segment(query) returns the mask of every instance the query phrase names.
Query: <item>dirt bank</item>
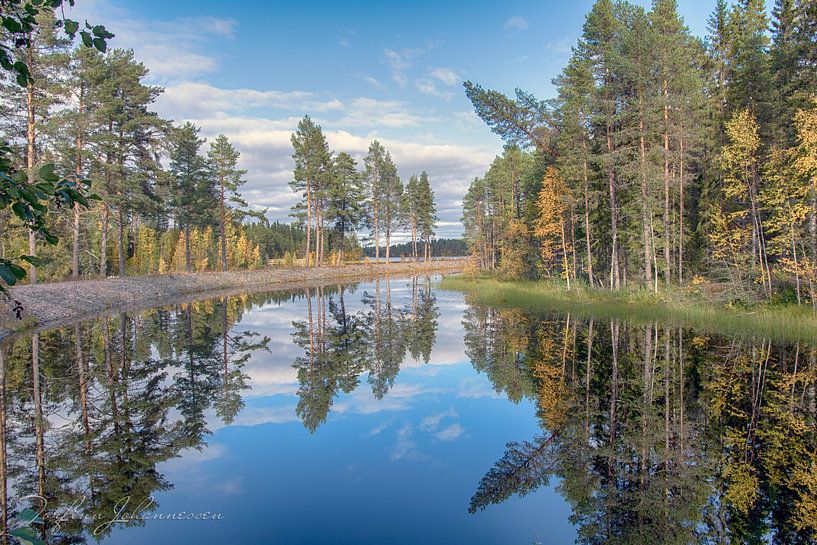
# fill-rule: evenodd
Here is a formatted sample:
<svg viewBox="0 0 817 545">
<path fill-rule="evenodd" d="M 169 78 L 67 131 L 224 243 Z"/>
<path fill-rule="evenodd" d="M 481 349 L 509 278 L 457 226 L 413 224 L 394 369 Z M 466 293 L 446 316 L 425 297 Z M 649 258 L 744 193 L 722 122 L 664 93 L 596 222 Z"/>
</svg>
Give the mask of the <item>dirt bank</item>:
<svg viewBox="0 0 817 545">
<path fill-rule="evenodd" d="M 239 292 L 286 289 L 337 281 L 348 281 L 385 276 L 409 276 L 417 274 L 459 273 L 466 265 L 466 259 L 421 262 L 372 263 L 308 269 L 298 268 L 273 268 L 255 271 L 240 271 L 179 274 L 118 278 L 113 277 L 102 280 L 84 280 L 17 286 L 11 290 L 12 299 L 19 301 L 23 307 L 22 320 L 15 320 L 11 304 L 1 305 L 0 340 L 15 331 L 42 329 L 61 325 L 108 311 L 140 309 L 167 303 Z"/>
</svg>

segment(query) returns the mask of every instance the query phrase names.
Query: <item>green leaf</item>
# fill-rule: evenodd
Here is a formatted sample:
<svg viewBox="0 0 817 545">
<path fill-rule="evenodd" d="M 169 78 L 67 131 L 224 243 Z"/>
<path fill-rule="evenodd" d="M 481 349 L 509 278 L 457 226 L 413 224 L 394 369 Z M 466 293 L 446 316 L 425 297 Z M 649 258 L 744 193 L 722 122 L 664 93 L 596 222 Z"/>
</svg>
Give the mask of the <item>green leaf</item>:
<svg viewBox="0 0 817 545">
<path fill-rule="evenodd" d="M 65 32 L 69 35 L 73 37 L 79 29 L 79 24 L 77 21 L 66 19 L 65 22 Z"/>
<path fill-rule="evenodd" d="M 28 207 L 19 202 L 12 203 L 12 210 L 21 220 L 25 221 L 29 221 L 33 219 L 33 215 Z"/>
<path fill-rule="evenodd" d="M 10 533 L 10 535 L 16 538 L 25 545 L 45 545 L 44 541 L 38 538 L 35 530 L 29 527 L 14 528 Z"/>
<path fill-rule="evenodd" d="M 9 263 L 9 267 L 18 280 L 25 278 L 26 274 L 26 270 L 14 263 Z"/>
<path fill-rule="evenodd" d="M 20 255 L 20 259 L 29 263 L 30 263 L 36 267 L 41 267 L 46 264 L 42 259 L 36 256 L 32 255 Z"/>
<path fill-rule="evenodd" d="M 80 33 L 81 39 L 85 47 L 93 47 L 93 39 L 91 35 L 91 34 L 86 31 L 81 31 Z"/>
<path fill-rule="evenodd" d="M 2 24 L 4 28 L 6 28 L 9 32 L 14 33 L 18 33 L 22 31 L 22 26 L 15 18 L 11 17 L 5 17 L 4 15 Z"/>
<path fill-rule="evenodd" d="M 39 170 L 39 177 L 47 181 L 51 182 L 55 182 L 59 180 L 59 176 L 55 172 L 55 168 L 56 168 L 54 164 L 49 163 L 42 166 Z"/>
<path fill-rule="evenodd" d="M 101 52 L 106 52 L 107 46 L 106 41 L 102 38 L 93 38 L 92 42 L 93 42 L 94 47 Z"/>
<path fill-rule="evenodd" d="M 42 267 L 45 263 L 41 258 L 35 256 L 27 255 L 20 255 L 20 259 L 29 263 L 37 267 Z"/>
<path fill-rule="evenodd" d="M 31 523 L 42 524 L 43 522 L 38 513 L 32 509 L 28 508 L 24 508 L 17 516 L 17 520 L 18 519 L 23 522 L 27 523 Z"/>
<path fill-rule="evenodd" d="M 0 277 L 4 282 L 10 286 L 16 285 L 18 279 L 16 275 L 13 271 L 10 263 L 0 263 Z"/>
</svg>

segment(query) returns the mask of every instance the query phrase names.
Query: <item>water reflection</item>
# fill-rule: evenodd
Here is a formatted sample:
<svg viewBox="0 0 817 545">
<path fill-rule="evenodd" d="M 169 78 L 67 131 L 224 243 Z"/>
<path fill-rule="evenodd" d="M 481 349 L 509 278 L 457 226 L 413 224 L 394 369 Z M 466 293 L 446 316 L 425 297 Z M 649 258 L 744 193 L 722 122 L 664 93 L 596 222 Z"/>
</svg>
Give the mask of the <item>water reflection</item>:
<svg viewBox="0 0 817 545">
<path fill-rule="evenodd" d="M 32 543 L 137 542 L 154 539 L 193 543 L 265 536 L 282 543 L 312 542 L 328 535 L 322 526 L 291 523 L 297 517 L 336 518 L 331 533 L 338 541 L 414 543 L 419 541 L 480 543 L 548 541 L 590 543 L 813 543 L 817 526 L 817 354 L 813 347 L 754 340 L 705 337 L 688 330 L 656 324 L 645 326 L 485 307 L 433 289 L 429 277 L 219 298 L 106 317 L 6 342 L 0 350 L 0 511 L 4 543 L 17 543 L 9 532 L 34 531 L 23 536 Z M 200 480 L 188 491 L 235 513 L 222 526 L 157 526 L 142 519 L 176 506 L 181 473 L 171 460 L 181 456 L 181 466 L 232 446 L 234 462 L 216 471 L 223 497 L 211 498 Z M 237 470 L 258 484 L 245 491 L 228 484 Z M 25 508 L 44 511 L 43 520 L 22 524 L 36 514 Z"/>
<path fill-rule="evenodd" d="M 570 504 L 580 543 L 813 543 L 817 526 L 817 444 L 815 432 L 815 351 L 813 347 L 779 346 L 765 339 L 746 340 L 703 337 L 687 330 L 656 325 L 641 328 L 618 322 L 579 321 L 567 317 L 547 317 L 471 305 L 464 322 L 468 352 L 476 368 L 488 374 L 496 388 L 514 399 L 527 395 L 536 401 L 543 434 L 508 444 L 505 454 L 486 472 L 470 502 L 471 513 L 501 502 L 516 494 L 526 495 L 556 478 L 558 492 Z"/>
<path fill-rule="evenodd" d="M 159 309 L 136 315 L 123 314 L 33 335 L 29 341 L 19 341 L 3 347 L 0 380 L 0 515 L 3 521 L 3 544 L 12 536 L 55 543 L 75 543 L 83 540 L 83 534 L 104 538 L 113 528 L 105 524 L 129 497 L 129 511 L 139 504 L 144 514 L 158 507 L 148 499 L 172 486 L 157 469 L 157 465 L 178 455 L 183 448 L 200 448 L 208 431 L 204 413 L 212 407 L 223 422 L 230 423 L 243 405 L 241 394 L 247 387 L 243 367 L 253 351 L 264 349 L 270 340 L 249 332 L 230 332 L 250 302 L 248 298 L 223 299 Z M 44 513 L 34 525 L 25 524 L 35 515 L 31 511 Z M 120 522 L 126 526 L 142 524 L 136 518 Z M 35 536 L 24 532 L 27 525 L 37 530 Z"/>
<path fill-rule="evenodd" d="M 365 308 L 354 312 L 347 311 L 344 286 L 308 288 L 304 290 L 307 309 L 307 319 L 293 322 L 293 342 L 304 350 L 304 354 L 297 357 L 293 364 L 298 373 L 298 402 L 296 413 L 310 431 L 315 431 L 327 418 L 334 398 L 339 392 L 350 393 L 358 387 L 361 374 L 366 373 L 374 397 L 380 401 L 394 384 L 398 373 L 408 351 L 413 358 L 428 363 L 436 335 L 438 313 L 429 278 L 411 280 L 411 293 L 404 307 L 392 303 L 391 282 L 375 280 L 373 292 L 364 291 L 362 298 Z"/>
</svg>

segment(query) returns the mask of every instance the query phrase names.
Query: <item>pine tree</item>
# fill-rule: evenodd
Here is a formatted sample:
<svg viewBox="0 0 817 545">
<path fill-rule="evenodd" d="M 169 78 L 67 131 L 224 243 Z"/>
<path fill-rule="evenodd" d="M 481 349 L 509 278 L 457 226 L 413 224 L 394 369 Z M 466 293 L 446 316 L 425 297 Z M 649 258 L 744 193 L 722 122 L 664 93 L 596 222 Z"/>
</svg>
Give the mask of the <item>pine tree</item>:
<svg viewBox="0 0 817 545">
<path fill-rule="evenodd" d="M 244 176 L 247 171 L 238 169 L 237 166 L 240 155 L 224 134 L 219 134 L 210 145 L 208 156 L 218 183 L 219 213 L 219 229 L 221 266 L 223 271 L 228 269 L 225 229 L 230 203 L 240 211 L 247 207 L 247 203 L 237 191 L 245 182 Z"/>
<path fill-rule="evenodd" d="M 404 189 L 395 165 L 389 152 L 386 152 L 382 166 L 382 190 L 379 203 L 379 219 L 385 237 L 386 251 L 386 262 L 390 260 L 390 248 L 392 235 L 403 223 L 402 211 L 403 195 Z"/>
<path fill-rule="evenodd" d="M 45 128 L 43 124 L 56 106 L 62 102 L 60 87 L 64 80 L 69 61 L 69 40 L 57 33 L 55 14 L 50 10 L 41 10 L 35 19 L 36 24 L 32 32 L 25 36 L 22 48 L 15 44 L 13 48 L 16 63 L 25 68 L 26 78 L 17 77 L 25 83 L 24 87 L 18 83 L 10 82 L 3 86 L 4 97 L 10 107 L 10 124 L 4 128 L 4 140 L 9 137 L 24 142 L 24 166 L 29 186 L 36 184 L 38 180 L 37 172 L 43 163 L 41 157 L 43 149 L 41 138 Z M 31 229 L 28 233 L 28 255 L 37 256 L 37 234 Z M 29 263 L 29 282 L 38 283 L 38 271 L 35 263 Z M 4 53 L 8 50 L 3 46 Z"/>
<path fill-rule="evenodd" d="M 324 189 L 331 165 L 331 156 L 326 140 L 320 127 L 313 122 L 309 116 L 305 116 L 299 123 L 298 128 L 291 138 L 294 153 L 293 158 L 295 162 L 294 179 L 290 182 L 290 186 L 294 191 L 302 193 L 305 199 L 296 210 L 296 214 L 302 214 L 306 230 L 305 251 L 305 264 L 308 269 L 310 265 L 310 256 L 314 219 L 315 225 L 315 253 L 316 263 L 319 263 L 321 246 L 321 209 L 319 205 L 324 198 Z"/>
<path fill-rule="evenodd" d="M 420 219 L 420 213 L 421 201 L 419 191 L 419 179 L 417 175 L 412 175 L 407 182 L 405 189 L 403 207 L 403 215 L 407 223 L 411 230 L 411 236 L 412 256 L 416 262 L 418 260 L 417 245 L 418 226 Z"/>
<path fill-rule="evenodd" d="M 111 207 L 116 210 L 117 219 L 119 275 L 126 275 L 125 263 L 129 245 L 126 236 L 130 216 L 142 209 L 155 207 L 152 198 L 158 177 L 160 140 L 167 128 L 167 123 L 148 109 L 162 91 L 159 87 L 145 85 L 142 80 L 148 76 L 148 69 L 140 62 L 135 61 L 132 50 L 114 50 L 105 57 L 104 74 L 100 77 L 97 96 L 99 100 L 94 113 L 94 129 L 88 143 L 94 154 L 93 176 L 96 180 L 95 191 L 103 196 L 102 235 L 100 253 L 100 274 L 107 275 L 107 236 Z"/>
<path fill-rule="evenodd" d="M 367 220 L 375 248 L 375 258 L 380 259 L 380 239 L 381 225 L 380 221 L 381 211 L 380 204 L 384 189 L 384 176 L 386 151 L 384 147 L 375 139 L 370 145 L 364 161 L 366 174 L 365 183 L 365 190 L 369 212 Z"/>
<path fill-rule="evenodd" d="M 93 156 L 88 146 L 88 140 L 94 127 L 94 116 L 99 100 L 97 90 L 105 74 L 103 57 L 97 50 L 79 46 L 73 51 L 69 68 L 69 75 L 62 91 L 70 105 L 57 114 L 52 121 L 54 131 L 62 144 L 60 152 L 63 164 L 72 170 L 77 183 L 89 177 L 92 167 Z M 80 276 L 81 206 L 76 202 L 73 208 L 71 272 L 72 279 Z"/>
<path fill-rule="evenodd" d="M 418 203 L 418 227 L 421 240 L 424 242 L 424 260 L 427 261 L 431 259 L 432 249 L 431 240 L 435 233 L 435 229 L 437 220 L 435 197 L 427 174 L 424 170 L 419 177 L 417 195 Z"/>
</svg>

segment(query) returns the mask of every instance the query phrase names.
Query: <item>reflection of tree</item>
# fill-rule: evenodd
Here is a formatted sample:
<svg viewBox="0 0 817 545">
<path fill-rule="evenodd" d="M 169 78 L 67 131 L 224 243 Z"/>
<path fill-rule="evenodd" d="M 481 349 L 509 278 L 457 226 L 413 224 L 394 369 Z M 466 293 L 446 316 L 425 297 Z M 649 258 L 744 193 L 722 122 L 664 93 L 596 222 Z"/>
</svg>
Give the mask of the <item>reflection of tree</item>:
<svg viewBox="0 0 817 545">
<path fill-rule="evenodd" d="M 409 354 L 416 360 L 422 360 L 425 364 L 430 361 L 431 351 L 435 342 L 438 324 L 437 319 L 439 315 L 436 304 L 436 299 L 431 289 L 431 277 L 424 277 L 420 286 L 420 277 L 413 277 L 412 282 L 412 293 L 410 307 L 407 313 L 405 326 L 407 330 Z"/>
<path fill-rule="evenodd" d="M 327 418 L 335 397 L 340 393 L 350 393 L 359 385 L 360 375 L 368 370 L 368 381 L 376 398 L 381 400 L 393 385 L 408 350 L 415 359 L 428 361 L 436 336 L 438 312 L 428 278 L 421 289 L 417 281 L 413 282 L 411 298 L 404 302 L 393 302 L 390 282 L 376 280 L 373 293 L 364 293 L 361 299 L 364 308 L 350 312 L 347 307 L 347 288 L 340 286 L 333 288 L 326 287 L 308 288 L 304 290 L 306 319 L 293 322 L 293 342 L 305 351 L 292 365 L 297 369 L 299 383 L 297 413 L 308 430 L 315 431 Z"/>
<path fill-rule="evenodd" d="M 375 397 L 381 400 L 394 384 L 396 378 L 406 353 L 407 341 L 403 310 L 398 306 L 393 304 L 391 292 L 391 281 L 384 281 L 385 287 L 381 290 L 381 282 L 378 278 L 375 282 L 375 295 L 364 294 L 363 301 L 370 308 L 367 325 L 370 332 L 370 350 L 368 362 L 368 379 Z M 385 298 L 381 295 L 385 291 Z"/>
<path fill-rule="evenodd" d="M 552 448 L 554 436 L 536 438 L 533 442 L 524 441 L 508 443 L 506 452 L 500 460 L 492 467 L 479 484 L 477 491 L 472 498 L 469 509 L 472 513 L 491 504 L 501 503 L 513 495 L 523 496 L 547 484 L 554 464 Z"/>
<path fill-rule="evenodd" d="M 175 457 L 184 446 L 200 448 L 207 429 L 204 413 L 212 406 L 225 421 L 232 418 L 242 405 L 241 395 L 247 379 L 241 370 L 251 351 L 264 348 L 268 342 L 251 332 L 231 332 L 242 311 L 259 300 L 242 297 L 222 299 L 220 304 L 206 302 L 117 316 L 42 333 L 0 347 L 0 516 L 3 536 L 21 507 L 9 499 L 37 494 L 47 499 L 49 514 L 68 509 L 83 516 L 60 521 L 58 526 L 47 519 L 40 536 L 49 543 L 83 543 L 103 519 L 107 521 L 122 498 L 130 497 L 132 509 L 171 485 L 157 469 L 158 463 Z M 103 528 L 103 538 L 112 528 Z M 127 524 L 141 524 L 137 518 Z"/>
<path fill-rule="evenodd" d="M 317 314 L 314 318 L 311 313 L 313 306 L 313 290 L 306 288 L 308 320 L 294 322 L 293 341 L 306 350 L 305 355 L 297 358 L 293 365 L 297 369 L 300 386 L 298 392 L 299 399 L 296 412 L 310 431 L 315 431 L 326 419 L 335 396 L 341 391 L 347 393 L 355 389 L 364 366 L 367 348 L 363 318 L 359 314 L 351 315 L 346 312 L 345 288 L 340 286 L 335 290 L 321 286 L 314 289 L 314 297 Z"/>
<path fill-rule="evenodd" d="M 510 400 L 517 402 L 524 397 L 532 399 L 535 397 L 535 386 L 531 369 L 525 359 L 525 352 L 528 346 L 531 325 L 523 312 L 513 309 L 509 310 L 470 305 L 463 315 L 464 339 L 467 355 L 478 372 L 486 374 L 498 393 L 504 392 Z"/>
<path fill-rule="evenodd" d="M 813 348 L 775 346 L 771 341 L 727 341 L 703 338 L 675 328 L 635 327 L 616 322 L 600 328 L 598 323 L 533 316 L 516 311 L 500 311 L 472 305 L 466 313 L 466 343 L 475 368 L 489 376 L 498 392 L 532 392 L 546 434 L 529 442 L 510 443 L 504 456 L 486 473 L 470 503 L 471 512 L 516 495 L 525 495 L 556 477 L 559 491 L 572 508 L 571 521 L 576 524 L 580 543 L 767 543 L 812 543 L 817 535 L 817 432 L 815 428 L 815 385 L 817 369 Z M 522 389 L 510 378 L 528 376 L 532 387 Z"/>
</svg>

